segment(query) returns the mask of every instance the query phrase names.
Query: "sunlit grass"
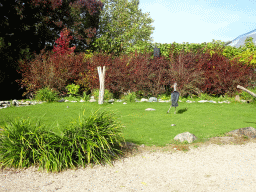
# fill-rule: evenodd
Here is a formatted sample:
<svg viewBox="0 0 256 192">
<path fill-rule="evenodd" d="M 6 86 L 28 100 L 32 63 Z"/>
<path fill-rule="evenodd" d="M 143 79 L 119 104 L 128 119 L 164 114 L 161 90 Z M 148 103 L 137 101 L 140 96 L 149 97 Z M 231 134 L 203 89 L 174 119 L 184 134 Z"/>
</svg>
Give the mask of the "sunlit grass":
<svg viewBox="0 0 256 192">
<path fill-rule="evenodd" d="M 166 113 L 171 103 L 150 103 L 146 102 L 138 103 L 129 103 L 125 105 L 122 103 L 107 104 L 99 105 L 96 103 L 91 103 L 87 102 L 83 103 L 50 103 L 38 104 L 34 106 L 2 109 L 0 112 L 0 126 L 3 126 L 4 122 L 8 121 L 8 117 L 13 119 L 19 117 L 30 118 L 32 122 L 36 122 L 40 118 L 42 123 L 48 127 L 54 127 L 58 123 L 61 129 L 78 117 L 84 110 L 84 116 L 89 116 L 91 112 L 99 109 L 103 109 L 107 111 L 114 111 L 119 121 L 124 125 L 123 132 L 125 140 L 138 144 L 162 146 L 173 142 L 173 139 L 178 133 L 189 132 L 195 135 L 199 139 L 197 140 L 218 136 L 235 129 L 252 126 L 254 128 L 256 123 L 255 119 L 256 113 L 255 105 L 244 103 L 233 102 L 229 104 L 225 103 L 192 103 L 180 102 L 177 108 L 177 114 L 174 114 L 174 108 L 171 109 L 169 114 Z M 145 111 L 146 108 L 154 108 L 156 111 Z M 171 126 L 171 124 L 175 124 L 177 126 Z"/>
</svg>

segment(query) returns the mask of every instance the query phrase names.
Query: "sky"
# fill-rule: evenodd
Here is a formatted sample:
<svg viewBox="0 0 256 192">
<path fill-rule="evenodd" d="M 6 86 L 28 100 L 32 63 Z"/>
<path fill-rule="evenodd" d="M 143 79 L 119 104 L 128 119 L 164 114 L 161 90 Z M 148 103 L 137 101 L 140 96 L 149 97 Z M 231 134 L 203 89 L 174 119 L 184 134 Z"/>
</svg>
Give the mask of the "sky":
<svg viewBox="0 0 256 192">
<path fill-rule="evenodd" d="M 143 13 L 149 13 L 149 16 L 154 20 L 153 25 L 156 28 L 151 36 L 155 43 L 174 43 L 172 42 L 181 43 L 197 43 L 212 42 L 212 40 L 220 40 L 225 42 L 230 41 L 243 34 L 256 29 L 256 0 L 140 0 L 139 8 L 141 9 Z"/>
</svg>

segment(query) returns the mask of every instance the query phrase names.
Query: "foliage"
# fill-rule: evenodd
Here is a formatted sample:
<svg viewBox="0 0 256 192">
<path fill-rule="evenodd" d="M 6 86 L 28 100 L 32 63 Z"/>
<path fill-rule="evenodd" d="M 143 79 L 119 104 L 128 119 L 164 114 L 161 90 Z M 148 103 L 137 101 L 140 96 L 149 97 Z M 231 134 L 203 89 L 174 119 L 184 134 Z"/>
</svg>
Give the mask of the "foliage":
<svg viewBox="0 0 256 192">
<path fill-rule="evenodd" d="M 105 81 L 106 88 L 110 90 L 114 95 L 115 98 L 119 98 L 121 94 L 130 90 L 133 92 L 142 91 L 145 93 L 145 96 L 152 95 L 156 95 L 164 91 L 164 85 L 168 78 L 168 61 L 163 58 L 150 59 L 151 55 L 149 54 L 138 54 L 136 53 L 132 55 L 127 55 L 125 54 L 119 57 L 112 58 L 112 54 L 107 56 L 103 54 L 99 54 L 95 55 L 92 61 L 96 61 L 107 67 L 107 73 Z M 95 63 L 94 66 L 98 66 Z M 163 64 L 160 66 L 159 64 Z"/>
<path fill-rule="evenodd" d="M 165 100 L 169 100 L 170 98 L 170 96 L 165 94 L 162 94 L 158 96 L 158 99 Z"/>
<path fill-rule="evenodd" d="M 198 95 L 200 94 L 200 90 L 204 84 L 204 71 L 198 69 L 198 61 L 207 62 L 209 61 L 203 57 L 203 49 L 201 49 L 201 50 L 195 53 L 191 52 L 187 52 L 187 53 L 183 50 L 178 54 L 171 54 L 170 52 L 170 58 L 171 64 L 170 62 L 169 76 L 170 74 L 169 83 L 166 85 L 173 85 L 175 81 L 178 85 L 178 87 L 177 88 L 183 98 L 193 94 Z"/>
<path fill-rule="evenodd" d="M 114 96 L 114 98 L 119 98 L 121 95 L 129 90 L 133 92 L 141 93 L 144 97 L 155 96 L 166 93 L 170 93 L 172 84 L 177 81 L 178 85 L 178 89 L 182 96 L 195 95 L 199 95 L 203 92 L 209 94 L 222 95 L 226 93 L 232 94 L 235 91 L 237 83 L 249 85 L 254 81 L 255 77 L 252 69 L 235 60 L 231 61 L 222 55 L 223 48 L 218 45 L 217 44 L 215 49 L 207 49 L 203 46 L 200 50 L 194 51 L 186 51 L 182 49 L 174 54 L 171 50 L 169 58 L 167 58 L 162 56 L 158 58 L 152 58 L 152 53 L 139 53 L 123 54 L 118 57 L 114 57 L 115 54 L 95 53 L 90 58 L 86 59 L 88 86 L 91 89 L 97 89 L 99 86 L 97 71 L 95 69 L 99 66 L 106 66 L 107 71 L 105 79 L 105 86 Z"/>
<path fill-rule="evenodd" d="M 78 93 L 80 86 L 78 85 L 72 84 L 70 84 L 66 86 L 67 91 L 68 89 L 68 94 L 75 95 Z"/>
<path fill-rule="evenodd" d="M 255 80 L 253 69 L 235 60 L 231 61 L 222 55 L 216 53 L 212 55 L 212 57 L 209 56 L 209 53 L 205 53 L 201 58 L 201 62 L 199 62 L 198 66 L 198 70 L 204 71 L 204 78 L 205 80 L 201 89 L 205 93 L 219 95 L 223 95 L 226 93 L 233 94 L 236 90 L 236 85 L 241 84 L 246 86 L 252 83 L 247 80 L 254 78 Z"/>
<path fill-rule="evenodd" d="M 109 100 L 113 98 L 113 94 L 107 89 L 105 89 L 104 92 L 104 100 Z M 92 95 L 93 95 L 95 100 L 98 100 L 99 94 L 99 89 L 94 89 L 92 93 Z"/>
<path fill-rule="evenodd" d="M 101 0 L 104 4 L 104 8 L 100 15 L 99 31 L 96 40 L 94 44 L 96 50 L 98 51 L 102 50 L 103 52 L 112 53 L 116 55 L 126 52 L 126 50 L 133 46 L 141 45 L 142 43 L 151 41 L 152 40 L 150 36 L 155 28 L 150 24 L 154 21 L 150 18 L 148 13 L 142 13 L 141 9 L 139 9 L 139 1 L 137 0 L 127 1 L 129 0 L 118 0 L 120 1 L 112 0 Z"/>
<path fill-rule="evenodd" d="M 1 145 L 0 154 L 1 167 L 12 167 L 19 168 L 28 167 L 32 165 L 39 165 L 39 167 L 47 170 L 48 171 L 58 172 L 68 168 L 74 168 L 77 166 L 84 166 L 90 163 L 100 163 L 104 162 L 111 163 L 111 159 L 116 159 L 122 152 L 118 149 L 122 146 L 121 142 L 124 141 L 121 131 L 122 126 L 115 118 L 112 113 L 103 111 L 103 112 L 96 111 L 87 118 L 84 114 L 80 116 L 77 122 L 74 122 L 68 127 L 61 129 L 58 126 L 53 129 L 48 129 L 38 123 L 36 125 L 32 125 L 30 120 L 15 120 L 4 126 L 0 141 Z"/>
<path fill-rule="evenodd" d="M 56 100 L 57 96 L 58 93 L 56 91 L 52 90 L 48 87 L 44 87 L 46 88 L 43 88 L 37 91 L 35 99 L 41 101 L 43 101 L 52 102 Z"/>
<path fill-rule="evenodd" d="M 74 83 L 81 87 L 79 94 L 83 94 L 84 91 L 89 92 L 99 87 L 98 75 L 96 70 L 98 66 L 106 66 L 105 87 L 112 93 L 114 98 L 118 98 L 124 93 L 130 90 L 146 97 L 151 96 L 155 96 L 166 93 L 169 94 L 171 90 L 171 86 L 174 82 L 178 82 L 178 89 L 182 96 L 195 95 L 200 96 L 201 92 L 214 95 L 233 94 L 238 83 L 245 85 L 251 85 L 255 80 L 255 76 L 251 67 L 243 64 L 236 59 L 231 60 L 223 55 L 225 48 L 222 42 L 214 42 L 212 43 L 198 45 L 180 44 L 165 45 L 161 48 L 170 51 L 168 57 L 164 56 L 157 58 L 152 57 L 152 52 L 149 53 L 137 52 L 126 54 L 122 54 L 116 58 L 114 53 L 110 54 L 99 52 L 88 52 L 82 55 L 70 55 L 66 54 L 61 57 L 53 57 L 51 53 L 48 53 L 39 57 L 35 60 L 31 62 L 31 67 L 25 70 L 23 81 L 23 84 L 27 86 L 30 91 L 39 89 L 41 85 L 49 86 L 61 92 L 65 92 L 65 86 L 69 84 Z M 74 71 L 73 75 L 69 70 Z M 71 62 L 73 66 L 70 66 Z"/>
<path fill-rule="evenodd" d="M 233 59 L 239 58 L 239 61 L 251 66 L 256 67 L 256 47 L 254 43 L 253 42 L 253 38 L 251 37 L 247 37 L 247 39 L 245 41 L 245 46 L 242 47 L 240 52 L 237 53 Z"/>
<path fill-rule="evenodd" d="M 87 95 L 86 92 L 83 92 L 83 94 L 82 98 L 84 101 L 88 101 L 90 99 L 90 95 Z"/>
<path fill-rule="evenodd" d="M 53 52 L 56 53 L 58 55 L 62 55 L 69 54 L 73 53 L 76 47 L 75 46 L 70 48 L 69 47 L 69 43 L 71 39 L 72 41 L 72 36 L 69 36 L 69 30 L 68 32 L 67 28 L 65 28 L 61 31 L 60 36 L 60 38 L 55 41 L 57 45 L 55 47 L 54 45 Z"/>
<path fill-rule="evenodd" d="M 89 0 L 70 0 L 66 1 L 52 0 L 41 0 L 23 1 L 25 0 L 9 2 L 5 0 L 1 2 L 0 13 L 5 20 L 1 24 L 1 28 L 0 37 L 3 37 L 6 44 L 11 43 L 17 50 L 29 47 L 31 54 L 35 51 L 38 53 L 47 45 L 52 46 L 57 36 L 62 29 L 66 27 L 72 31 L 72 35 L 75 37 L 74 42 L 79 48 L 88 46 L 95 36 L 99 20 L 99 15 L 103 5 L 101 1 Z M 21 38 L 25 36 L 30 38 Z M 8 35 L 13 34 L 12 37 Z"/>
<path fill-rule="evenodd" d="M 41 140 L 45 135 L 45 132 L 38 123 L 34 127 L 29 120 L 22 119 L 20 120 L 15 119 L 15 120 L 9 123 L 6 123 L 0 136 L 2 138 L 0 139 L 1 145 L 0 151 L 1 167 L 9 166 L 17 168 L 22 167 L 28 167 L 32 164 L 34 164 L 40 160 L 40 151 L 39 145 L 40 147 Z M 46 142 L 41 147 L 44 147 L 48 145 Z"/>
<path fill-rule="evenodd" d="M 130 92 L 124 95 L 123 96 L 121 99 L 127 102 L 135 102 L 136 100 L 136 93 L 134 92 Z"/>
<path fill-rule="evenodd" d="M 86 70 L 86 66 L 83 61 L 83 54 L 81 53 L 77 55 L 70 56 L 66 54 L 67 55 L 57 55 L 50 52 L 44 52 L 44 49 L 40 54 L 35 56 L 35 59 L 30 62 L 28 61 L 24 61 L 20 62 L 20 68 L 19 72 L 22 73 L 22 79 L 17 81 L 22 85 L 27 88 L 27 92 L 23 93 L 26 94 L 33 93 L 37 90 L 43 87 L 47 87 L 57 90 L 61 93 L 66 93 L 65 87 L 69 84 L 74 83 L 79 80 L 82 82 L 84 82 L 83 78 L 86 78 L 85 72 Z"/>
<path fill-rule="evenodd" d="M 242 91 L 238 94 L 241 96 L 241 99 L 246 100 L 251 100 L 255 102 L 256 100 L 256 98 L 250 94 L 244 91 Z M 256 87 L 252 88 L 246 88 L 249 90 L 254 93 L 256 93 Z"/>
<path fill-rule="evenodd" d="M 0 36 L 3 40 L 4 46 L 0 48 L 0 72 L 0 87 L 8 87 L 13 90 L 12 94 L 7 94 L 0 96 L 2 99 L 10 97 L 15 94 L 20 98 L 23 91 L 15 80 L 23 78 L 18 72 L 20 60 L 30 60 L 34 59 L 34 53 L 39 54 L 42 49 L 49 50 L 53 50 L 54 41 L 59 35 L 61 30 L 66 27 L 71 31 L 74 37 L 71 43 L 76 46 L 76 52 L 80 52 L 90 48 L 92 42 L 94 41 L 99 21 L 99 15 L 103 5 L 99 0 L 67 0 L 63 1 L 57 0 L 33 0 L 29 1 L 25 0 L 1 0 L 0 11 L 0 16 L 1 20 L 0 25 Z"/>
</svg>

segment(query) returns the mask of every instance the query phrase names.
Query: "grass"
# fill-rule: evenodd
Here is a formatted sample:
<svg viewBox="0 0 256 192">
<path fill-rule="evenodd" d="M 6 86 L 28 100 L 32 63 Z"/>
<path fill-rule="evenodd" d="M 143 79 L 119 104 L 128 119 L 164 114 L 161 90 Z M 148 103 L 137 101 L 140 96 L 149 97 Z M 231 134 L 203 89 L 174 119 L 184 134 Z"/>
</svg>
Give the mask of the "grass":
<svg viewBox="0 0 256 192">
<path fill-rule="evenodd" d="M 171 143 L 178 143 L 172 139 L 178 134 L 185 132 L 189 132 L 193 134 L 198 138 L 195 142 L 196 143 L 211 137 L 220 136 L 229 131 L 250 126 L 255 127 L 256 122 L 255 118 L 256 114 L 256 105 L 233 102 L 229 104 L 225 103 L 221 104 L 217 103 L 192 103 L 180 102 L 177 108 L 177 114 L 174 114 L 174 108 L 171 109 L 169 114 L 166 113 L 171 103 L 149 103 L 145 102 L 141 103 L 129 103 L 125 105 L 121 103 L 105 104 L 99 106 L 96 102 L 92 103 L 87 102 L 83 103 L 77 102 L 79 103 L 49 103 L 39 104 L 32 106 L 15 108 L 17 107 L 12 107 L 0 110 L 0 127 L 4 126 L 4 122 L 8 122 L 8 118 L 14 119 L 20 117 L 31 119 L 31 123 L 36 123 L 39 118 L 44 126 L 54 129 L 58 123 L 60 128 L 65 128 L 70 122 L 74 122 L 80 114 L 84 113 L 85 116 L 89 116 L 92 112 L 99 109 L 109 111 L 113 111 L 120 122 L 125 126 L 122 130 L 124 137 L 126 141 L 135 143 L 139 145 L 143 144 L 147 146 L 164 146 Z M 152 108 L 157 109 L 154 111 L 145 111 L 146 108 Z M 171 124 L 175 124 L 177 126 L 171 126 Z"/>
<path fill-rule="evenodd" d="M 178 133 L 189 132 L 193 134 L 198 138 L 193 144 L 195 148 L 202 142 L 207 141 L 210 137 L 222 136 L 223 134 L 232 130 L 244 127 L 255 126 L 256 105 L 252 104 L 233 102 L 229 104 L 225 103 L 186 103 L 186 99 L 182 98 L 175 115 L 173 107 L 167 115 L 170 103 L 129 102 L 132 100 L 127 99 L 127 104 L 117 102 L 113 104 L 104 103 L 103 105 L 88 102 L 51 102 L 29 106 L 19 107 L 18 108 L 13 106 L 0 110 L 0 127 L 4 130 L 1 134 L 0 145 L 0 167 L 10 167 L 21 168 L 36 165 L 48 171 L 58 172 L 67 168 L 86 167 L 84 166 L 91 163 L 102 164 L 109 163 L 123 155 L 122 146 L 123 141 L 134 143 L 138 145 L 145 144 L 145 148 L 154 146 L 163 147 L 173 145 L 176 150 L 188 151 L 189 147 L 187 142 L 182 143 L 172 140 Z M 41 98 L 53 101 L 48 89 L 44 91 L 48 94 L 43 94 Z M 80 101 L 81 98 L 68 97 L 64 99 Z M 156 111 L 145 111 L 146 108 L 154 108 Z M 190 99 L 191 100 L 197 100 L 200 98 Z M 177 126 L 170 126 L 174 124 Z"/>
</svg>

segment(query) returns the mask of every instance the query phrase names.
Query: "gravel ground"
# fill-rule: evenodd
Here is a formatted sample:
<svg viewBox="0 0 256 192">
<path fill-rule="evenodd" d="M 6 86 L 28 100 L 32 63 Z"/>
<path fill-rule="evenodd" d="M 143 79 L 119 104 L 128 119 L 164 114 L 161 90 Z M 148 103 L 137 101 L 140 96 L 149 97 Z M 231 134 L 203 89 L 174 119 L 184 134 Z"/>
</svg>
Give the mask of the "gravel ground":
<svg viewBox="0 0 256 192">
<path fill-rule="evenodd" d="M 222 141 L 213 137 L 209 142 L 201 145 L 198 144 L 199 147 L 195 148 L 195 144 L 186 145 L 188 151 L 186 152 L 175 150 L 171 147 L 172 150 L 156 150 L 156 148 L 139 147 L 137 154 L 132 154 L 114 162 L 114 166 L 106 165 L 96 165 L 92 167 L 80 168 L 76 170 L 68 170 L 58 173 L 48 173 L 44 171 L 39 171 L 34 166 L 24 170 L 16 169 L 2 170 L 0 174 L 0 191 L 8 191 L 13 192 L 22 191 L 40 191 L 44 192 L 49 191 L 68 192 L 75 191 L 79 192 L 90 191 L 122 192 L 143 191 L 159 191 L 163 192 L 178 191 L 200 192 L 211 191 L 234 191 L 251 192 L 256 190 L 256 142 L 245 142 L 245 144 L 235 145 L 231 144 L 219 145 L 217 143 Z M 230 142 L 235 141 L 227 137 L 223 141 Z"/>
</svg>

